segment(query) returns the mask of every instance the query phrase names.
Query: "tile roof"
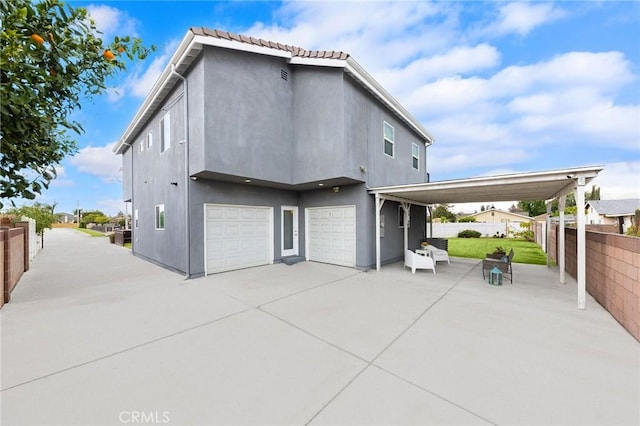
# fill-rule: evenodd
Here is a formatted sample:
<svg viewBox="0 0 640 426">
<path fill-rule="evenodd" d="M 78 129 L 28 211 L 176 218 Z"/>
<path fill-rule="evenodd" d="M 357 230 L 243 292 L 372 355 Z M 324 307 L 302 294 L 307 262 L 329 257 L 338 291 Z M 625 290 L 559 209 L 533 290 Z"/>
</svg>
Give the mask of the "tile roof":
<svg viewBox="0 0 640 426">
<path fill-rule="evenodd" d="M 195 35 L 212 37 L 225 40 L 232 41 L 264 47 L 281 50 L 289 52 L 296 57 L 347 60 L 350 55 L 344 52 L 338 51 L 321 51 L 307 50 L 300 47 L 282 44 L 277 42 L 269 41 L 259 38 L 236 34 L 231 32 L 223 31 L 216 29 L 210 29 L 202 27 L 193 27 L 189 30 Z"/>
<path fill-rule="evenodd" d="M 598 214 L 610 216 L 623 216 L 633 214 L 636 209 L 640 209 L 640 199 L 623 199 L 621 200 L 592 200 L 587 202 L 597 211 Z"/>
</svg>

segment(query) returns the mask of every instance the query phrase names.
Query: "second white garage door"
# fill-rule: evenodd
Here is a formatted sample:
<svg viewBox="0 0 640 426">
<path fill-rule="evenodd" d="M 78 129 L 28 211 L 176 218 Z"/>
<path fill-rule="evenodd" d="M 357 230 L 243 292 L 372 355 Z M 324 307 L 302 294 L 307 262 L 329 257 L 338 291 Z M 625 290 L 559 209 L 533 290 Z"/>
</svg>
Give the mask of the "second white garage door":
<svg viewBox="0 0 640 426">
<path fill-rule="evenodd" d="M 273 209 L 269 207 L 223 205 L 205 204 L 205 257 L 206 273 L 208 274 L 268 264 L 273 263 Z"/>
<path fill-rule="evenodd" d="M 306 222 L 307 259 L 320 262 L 353 267 L 355 266 L 355 206 L 340 206 L 336 207 L 308 208 L 305 210 Z"/>
</svg>

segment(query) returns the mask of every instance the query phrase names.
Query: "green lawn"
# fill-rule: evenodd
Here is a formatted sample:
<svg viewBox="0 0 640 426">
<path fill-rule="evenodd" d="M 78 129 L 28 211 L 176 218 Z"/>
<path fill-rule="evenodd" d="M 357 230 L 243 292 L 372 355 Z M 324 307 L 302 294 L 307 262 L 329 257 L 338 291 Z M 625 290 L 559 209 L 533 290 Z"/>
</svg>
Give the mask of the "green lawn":
<svg viewBox="0 0 640 426">
<path fill-rule="evenodd" d="M 97 231 L 89 230 L 91 229 L 79 228 L 74 228 L 78 231 L 88 234 L 93 237 L 104 237 L 107 236 L 103 233 Z"/>
<path fill-rule="evenodd" d="M 536 243 L 513 239 L 487 238 L 449 238 L 449 255 L 457 257 L 484 259 L 487 253 L 492 253 L 498 245 L 502 247 L 508 252 L 512 249 L 514 250 L 513 263 L 537 264 L 542 265 L 546 264 L 546 255 Z"/>
</svg>

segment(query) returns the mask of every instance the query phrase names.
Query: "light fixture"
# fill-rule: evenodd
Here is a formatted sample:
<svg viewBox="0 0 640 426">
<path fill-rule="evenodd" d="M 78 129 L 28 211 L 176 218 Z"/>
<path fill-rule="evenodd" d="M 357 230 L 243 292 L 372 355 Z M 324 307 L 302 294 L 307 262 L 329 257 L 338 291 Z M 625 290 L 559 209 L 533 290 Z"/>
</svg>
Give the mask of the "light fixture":
<svg viewBox="0 0 640 426">
<path fill-rule="evenodd" d="M 334 193 L 338 193 L 340 191 L 340 187 L 338 186 L 334 186 L 332 189 Z"/>
<path fill-rule="evenodd" d="M 196 181 L 199 179 L 195 176 L 191 176 L 190 178 L 192 181 Z"/>
<path fill-rule="evenodd" d="M 178 186 L 178 182 L 170 182 L 171 185 Z"/>
<path fill-rule="evenodd" d="M 319 183 L 318 185 L 319 187 L 323 187 L 325 185 L 323 183 Z"/>
<path fill-rule="evenodd" d="M 252 182 L 251 179 L 245 179 L 244 182 L 247 183 L 251 183 Z"/>
<path fill-rule="evenodd" d="M 360 167 L 360 171 L 363 173 L 366 173 L 367 170 L 366 167 L 361 165 Z"/>
</svg>

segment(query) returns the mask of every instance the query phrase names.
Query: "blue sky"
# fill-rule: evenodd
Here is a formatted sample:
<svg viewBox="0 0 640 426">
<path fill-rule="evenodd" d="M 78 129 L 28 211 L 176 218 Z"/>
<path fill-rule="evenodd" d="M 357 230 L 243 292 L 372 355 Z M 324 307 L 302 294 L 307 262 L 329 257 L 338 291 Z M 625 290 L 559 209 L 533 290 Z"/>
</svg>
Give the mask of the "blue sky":
<svg viewBox="0 0 640 426">
<path fill-rule="evenodd" d="M 58 178 L 38 200 L 48 203 L 58 202 L 57 211 L 71 212 L 74 208 L 100 209 L 112 215 L 125 208 L 121 200 L 120 160 L 111 150 L 190 26 L 207 26 L 311 49 L 347 51 L 395 97 L 435 136 L 436 142 L 428 151 L 428 168 L 433 180 L 603 164 L 606 168 L 595 181 L 605 199 L 640 197 L 640 2 L 524 2 L 298 2 L 160 2 L 147 1 L 75 2 L 71 5 L 87 7 L 106 37 L 134 34 L 159 47 L 157 52 L 112 82 L 110 93 L 86 102 L 77 116 L 87 132 L 79 138 L 80 153 L 63 161 Z"/>
</svg>

